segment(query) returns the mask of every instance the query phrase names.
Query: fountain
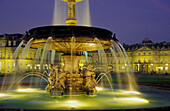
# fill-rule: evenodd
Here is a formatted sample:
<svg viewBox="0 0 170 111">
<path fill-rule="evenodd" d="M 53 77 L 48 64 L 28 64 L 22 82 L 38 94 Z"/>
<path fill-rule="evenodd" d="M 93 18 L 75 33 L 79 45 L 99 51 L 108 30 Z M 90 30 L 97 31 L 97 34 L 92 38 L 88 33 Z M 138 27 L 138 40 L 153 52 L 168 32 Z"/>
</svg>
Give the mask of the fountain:
<svg viewBox="0 0 170 111">
<path fill-rule="evenodd" d="M 157 101 L 156 104 L 151 104 L 150 100 L 155 101 L 157 99 L 149 99 L 151 100 L 144 99 L 151 97 L 146 94 L 139 93 L 135 80 L 133 73 L 131 71 L 130 63 L 127 55 L 125 51 L 121 45 L 111 31 L 105 29 L 94 27 L 80 26 L 76 26 L 77 21 L 75 14 L 75 6 L 77 2 L 81 2 L 83 0 L 62 0 L 68 3 L 68 14 L 66 22 L 67 26 L 62 25 L 58 26 L 51 26 L 37 27 L 29 30 L 27 34 L 14 53 L 13 58 L 15 60 L 16 72 L 11 76 L 5 75 L 1 86 L 0 101 L 1 108 L 27 109 L 42 110 L 40 109 L 47 110 L 75 110 L 88 110 L 121 109 L 139 109 L 144 108 L 157 107 L 160 102 Z M 32 66 L 33 68 L 37 66 L 38 62 L 40 71 L 33 71 L 28 73 L 22 74 L 18 74 L 18 71 L 23 69 L 18 66 L 26 56 L 30 47 L 37 49 L 34 62 Z M 108 70 L 108 63 L 106 54 L 104 50 L 110 50 L 111 53 L 114 60 L 112 61 L 115 63 L 115 67 Z M 117 53 L 122 56 L 122 60 L 126 67 L 125 68 L 126 72 L 122 75 L 118 67 Z M 98 52 L 98 65 L 95 67 L 89 62 L 91 57 L 91 52 Z M 60 52 L 63 63 L 55 63 L 55 53 Z M 86 61 L 84 64 L 83 68 L 80 67 L 81 53 L 84 52 L 86 57 Z M 17 59 L 19 52 L 24 41 L 26 41 L 25 47 L 22 52 L 18 61 Z M 21 88 L 24 83 L 28 81 L 27 88 Z M 113 82 L 113 78 L 118 78 L 118 85 Z M 48 71 L 43 71 L 44 67 L 48 67 Z M 5 84 L 6 80 L 10 84 L 9 86 Z M 170 102 L 166 101 L 165 106 Z M 122 77 L 125 78 L 123 82 Z"/>
<path fill-rule="evenodd" d="M 68 26 L 52 26 L 40 27 L 29 30 L 29 35 L 27 35 L 26 40 L 27 41 L 31 39 L 33 39 L 31 46 L 35 48 L 44 49 L 45 49 L 46 45 L 49 45 L 48 50 L 59 51 L 65 53 L 61 56 L 64 60 L 64 69 L 57 74 L 55 70 L 58 70 L 57 66 L 54 66 L 50 64 L 49 69 L 50 67 L 51 71 L 48 78 L 49 82 L 46 88 L 46 90 L 54 95 L 60 95 L 67 94 L 71 93 L 71 95 L 76 94 L 95 94 L 96 92 L 96 86 L 97 86 L 95 78 L 95 73 L 89 65 L 86 72 L 83 73 L 79 71 L 79 64 L 78 62 L 80 58 L 79 52 L 90 51 L 100 50 L 101 48 L 106 49 L 110 48 L 112 44 L 110 40 L 113 40 L 112 36 L 112 32 L 108 30 L 99 28 L 82 26 L 76 26 L 77 21 L 76 19 L 75 12 L 75 8 L 76 2 L 80 2 L 82 0 L 64 0 L 68 5 L 68 16 L 66 21 L 67 25 Z M 96 41 L 100 42 L 100 45 L 96 44 Z M 48 41 L 49 43 L 46 42 Z"/>
</svg>

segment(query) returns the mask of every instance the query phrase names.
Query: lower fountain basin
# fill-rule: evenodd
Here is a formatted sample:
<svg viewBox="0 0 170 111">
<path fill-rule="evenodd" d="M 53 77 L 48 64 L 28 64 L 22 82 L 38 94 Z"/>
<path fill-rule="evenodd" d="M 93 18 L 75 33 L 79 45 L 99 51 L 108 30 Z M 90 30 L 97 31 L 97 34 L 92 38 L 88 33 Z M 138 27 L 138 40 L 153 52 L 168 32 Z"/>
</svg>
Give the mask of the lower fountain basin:
<svg viewBox="0 0 170 111">
<path fill-rule="evenodd" d="M 54 97 L 48 96 L 48 94 L 43 90 L 37 89 L 23 90 L 19 90 L 7 93 L 3 96 L 1 96 L 0 103 L 0 109 L 12 109 L 43 110 L 94 110 L 123 110 L 123 111 L 131 109 L 132 110 L 137 110 L 141 109 L 142 111 L 146 110 L 150 110 L 155 109 L 153 110 L 160 109 L 158 110 L 168 109 L 170 105 L 170 100 L 169 102 L 170 97 L 170 93 L 165 91 L 149 88 L 145 87 L 147 88 L 142 88 L 141 93 L 131 92 L 123 90 L 114 90 L 114 92 L 113 92 L 109 89 L 102 89 L 98 90 L 97 94 L 89 96 L 85 95 L 67 96 L 67 95 L 59 97 Z"/>
</svg>

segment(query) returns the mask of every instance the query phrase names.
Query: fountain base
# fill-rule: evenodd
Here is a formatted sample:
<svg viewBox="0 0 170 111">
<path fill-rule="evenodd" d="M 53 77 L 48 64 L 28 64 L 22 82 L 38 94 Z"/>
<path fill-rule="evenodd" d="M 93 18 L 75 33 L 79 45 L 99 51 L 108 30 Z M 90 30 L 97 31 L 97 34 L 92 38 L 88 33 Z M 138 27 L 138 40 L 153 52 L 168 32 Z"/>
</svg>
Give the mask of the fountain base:
<svg viewBox="0 0 170 111">
<path fill-rule="evenodd" d="M 51 64 L 50 63 L 49 67 L 51 70 L 51 72 L 49 74 L 49 79 L 48 77 L 49 83 L 46 87 L 46 91 L 51 93 L 50 94 L 53 96 L 69 95 L 73 95 L 84 94 L 91 95 L 96 94 L 97 90 L 96 89 L 97 84 L 95 78 L 96 75 L 95 74 L 92 70 L 93 69 L 91 65 L 88 65 L 86 70 L 83 72 L 79 69 L 78 62 L 80 56 L 74 55 L 75 56 L 67 55 L 62 56 L 62 57 L 64 60 L 65 61 L 64 68 L 59 70 L 58 65 L 54 66 Z"/>
</svg>

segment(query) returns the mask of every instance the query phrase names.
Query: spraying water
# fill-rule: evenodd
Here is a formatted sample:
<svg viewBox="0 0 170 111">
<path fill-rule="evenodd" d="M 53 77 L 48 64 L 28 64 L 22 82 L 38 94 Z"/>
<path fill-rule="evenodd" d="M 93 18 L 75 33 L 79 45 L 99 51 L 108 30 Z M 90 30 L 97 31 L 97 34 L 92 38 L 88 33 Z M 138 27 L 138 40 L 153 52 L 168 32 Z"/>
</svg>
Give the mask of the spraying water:
<svg viewBox="0 0 170 111">
<path fill-rule="evenodd" d="M 66 12 L 66 4 L 62 2 L 59 0 L 54 0 L 54 8 L 53 21 L 53 25 L 61 25 L 65 24 L 65 22 L 66 14 L 65 16 L 62 12 L 61 14 L 62 10 L 64 12 Z"/>
<path fill-rule="evenodd" d="M 116 55 L 114 46 L 110 48 L 113 58 L 114 57 L 116 69 L 115 68 L 118 78 L 118 83 L 119 89 L 122 89 L 122 83 L 120 75 L 120 70 L 118 68 L 118 60 Z"/>
<path fill-rule="evenodd" d="M 19 54 L 19 52 L 21 48 L 22 44 L 23 46 L 24 41 L 21 41 L 17 48 L 16 49 L 13 54 L 13 57 L 12 58 L 16 60 Z"/>
<path fill-rule="evenodd" d="M 31 38 L 26 45 L 23 50 L 21 54 L 20 59 L 25 59 L 29 50 L 33 40 L 33 38 Z"/>
<path fill-rule="evenodd" d="M 41 62 L 40 60 L 40 64 L 41 72 L 45 66 L 45 64 L 44 64 L 47 58 L 47 53 L 51 46 L 52 41 L 52 37 L 48 37 L 47 41 L 46 41 L 42 55 Z"/>
<path fill-rule="evenodd" d="M 53 50 L 51 56 L 51 64 L 55 64 L 54 63 L 56 51 Z"/>
<path fill-rule="evenodd" d="M 89 63 L 88 60 L 88 54 L 86 50 L 84 53 L 85 54 L 86 62 Z"/>
<path fill-rule="evenodd" d="M 133 90 L 137 90 L 138 88 L 138 87 L 135 80 L 134 73 L 131 71 L 132 69 L 129 59 L 129 58 L 125 50 L 121 44 L 119 43 L 118 42 L 119 45 L 122 49 L 126 59 L 127 63 L 126 68 L 127 66 L 127 72 L 129 76 L 129 77 L 131 80 L 131 82 L 132 86 L 130 87 L 132 91 Z"/>
<path fill-rule="evenodd" d="M 77 15 L 78 20 L 77 24 L 79 25 L 86 26 L 91 26 L 90 12 L 89 1 L 90 0 L 84 0 L 81 2 L 76 4 L 80 4 L 76 7 L 78 10 L 76 10 L 76 12 L 78 16 Z"/>
</svg>

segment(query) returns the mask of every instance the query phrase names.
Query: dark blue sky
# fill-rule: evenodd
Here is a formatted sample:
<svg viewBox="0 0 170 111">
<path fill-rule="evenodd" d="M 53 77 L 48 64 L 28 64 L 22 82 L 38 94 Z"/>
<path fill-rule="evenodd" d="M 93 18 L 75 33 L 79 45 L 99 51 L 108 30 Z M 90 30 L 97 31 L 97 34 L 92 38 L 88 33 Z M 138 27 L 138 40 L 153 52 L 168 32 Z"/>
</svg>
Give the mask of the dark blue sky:
<svg viewBox="0 0 170 111">
<path fill-rule="evenodd" d="M 95 26 L 107 29 L 117 34 L 117 37 L 121 43 L 125 43 L 130 44 L 137 43 L 141 42 L 144 38 L 148 37 L 154 42 L 158 42 L 165 41 L 170 42 L 170 0 L 90 0 L 90 4 L 91 22 L 92 26 Z M 0 34 L 9 33 L 24 33 L 30 29 L 38 26 L 42 26 L 51 25 L 52 23 L 53 16 L 54 0 L 0 0 Z"/>
</svg>

